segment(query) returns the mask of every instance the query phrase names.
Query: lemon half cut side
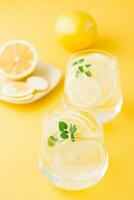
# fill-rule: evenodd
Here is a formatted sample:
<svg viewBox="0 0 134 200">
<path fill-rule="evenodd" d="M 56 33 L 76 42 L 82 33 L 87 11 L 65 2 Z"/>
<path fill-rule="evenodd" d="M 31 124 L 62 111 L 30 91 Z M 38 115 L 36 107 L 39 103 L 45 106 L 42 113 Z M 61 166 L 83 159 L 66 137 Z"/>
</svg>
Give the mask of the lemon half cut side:
<svg viewBox="0 0 134 200">
<path fill-rule="evenodd" d="M 3 74 L 6 77 L 10 79 L 16 80 L 20 80 L 23 79 L 32 73 L 36 66 L 37 65 L 38 57 L 37 51 L 35 49 L 32 45 L 32 44 L 27 41 L 23 40 L 11 40 L 4 44 L 0 49 L 0 70 Z"/>
</svg>

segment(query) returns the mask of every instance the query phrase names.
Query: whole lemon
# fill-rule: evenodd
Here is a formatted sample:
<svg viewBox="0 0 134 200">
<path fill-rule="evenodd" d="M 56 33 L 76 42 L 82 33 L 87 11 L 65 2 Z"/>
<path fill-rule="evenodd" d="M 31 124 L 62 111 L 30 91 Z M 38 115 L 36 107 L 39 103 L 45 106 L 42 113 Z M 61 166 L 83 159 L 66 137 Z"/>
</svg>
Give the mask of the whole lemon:
<svg viewBox="0 0 134 200">
<path fill-rule="evenodd" d="M 87 48 L 96 40 L 97 34 L 97 27 L 95 22 L 93 18 L 88 14 L 84 12 L 80 11 L 71 11 L 73 12 L 68 12 L 60 16 L 57 21 L 55 27 L 57 35 L 60 41 L 65 48 L 69 50 L 75 51 Z"/>
</svg>

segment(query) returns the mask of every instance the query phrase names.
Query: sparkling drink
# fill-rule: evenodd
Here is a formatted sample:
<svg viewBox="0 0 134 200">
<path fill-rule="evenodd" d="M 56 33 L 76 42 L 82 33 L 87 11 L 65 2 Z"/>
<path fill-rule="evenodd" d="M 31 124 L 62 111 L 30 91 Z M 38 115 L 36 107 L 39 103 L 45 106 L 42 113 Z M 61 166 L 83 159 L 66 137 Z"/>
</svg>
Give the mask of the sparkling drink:
<svg viewBox="0 0 134 200">
<path fill-rule="evenodd" d="M 98 114 L 102 122 L 108 121 L 116 115 L 120 111 L 122 104 L 122 98 L 120 86 L 119 74 L 117 60 L 112 55 L 107 53 L 103 51 L 95 50 L 84 50 L 74 54 L 70 59 L 69 59 L 65 82 L 64 99 L 64 103 L 78 107 L 93 108 Z"/>
<path fill-rule="evenodd" d="M 39 164 L 42 172 L 52 183 L 61 188 L 69 190 L 79 190 L 90 186 L 96 183 L 102 178 L 106 171 L 108 164 L 108 156 L 107 152 L 104 147 L 103 129 L 99 119 L 93 111 L 89 110 L 71 107 L 67 107 L 64 105 L 60 105 L 49 111 L 46 117 L 44 122 L 43 135 L 41 147 Z"/>
</svg>

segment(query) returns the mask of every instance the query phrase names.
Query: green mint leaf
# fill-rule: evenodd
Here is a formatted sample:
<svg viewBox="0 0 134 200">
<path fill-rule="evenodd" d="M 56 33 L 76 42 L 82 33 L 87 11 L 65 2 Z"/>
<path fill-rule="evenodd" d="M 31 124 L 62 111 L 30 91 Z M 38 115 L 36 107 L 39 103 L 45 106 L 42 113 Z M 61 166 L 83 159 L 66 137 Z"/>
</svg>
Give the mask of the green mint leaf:
<svg viewBox="0 0 134 200">
<path fill-rule="evenodd" d="M 49 139 L 55 142 L 59 141 L 57 140 L 59 139 L 54 136 L 50 136 Z"/>
<path fill-rule="evenodd" d="M 70 128 L 70 133 L 71 141 L 74 142 L 75 140 L 75 138 L 74 134 L 75 134 L 77 129 L 76 125 L 72 125 L 71 123 Z"/>
<path fill-rule="evenodd" d="M 52 147 L 53 146 L 55 145 L 58 140 L 59 139 L 53 136 L 50 136 L 48 139 L 48 145 Z"/>
<path fill-rule="evenodd" d="M 64 122 L 60 121 L 59 124 L 59 130 L 62 131 L 63 131 L 68 128 L 68 125 Z"/>
<path fill-rule="evenodd" d="M 55 145 L 55 143 L 48 139 L 48 145 L 51 147 Z"/>
<path fill-rule="evenodd" d="M 81 59 L 77 62 L 81 63 L 84 62 L 84 59 Z"/>
<path fill-rule="evenodd" d="M 91 64 L 85 64 L 85 65 L 87 68 L 91 66 Z"/>
<path fill-rule="evenodd" d="M 68 132 L 69 131 L 65 130 L 61 133 L 68 134 Z"/>
<path fill-rule="evenodd" d="M 70 124 L 70 128 L 69 131 L 72 132 L 72 124 Z"/>
<path fill-rule="evenodd" d="M 76 125 L 72 125 L 71 123 L 70 127 L 70 131 L 71 133 L 75 133 L 77 129 Z"/>
<path fill-rule="evenodd" d="M 69 131 L 65 131 L 60 134 L 60 135 L 63 139 L 67 139 L 69 137 L 68 132 Z"/>
<path fill-rule="evenodd" d="M 71 141 L 74 142 L 75 140 L 74 134 L 69 135 L 71 136 Z"/>
<path fill-rule="evenodd" d="M 76 125 L 72 125 L 72 132 L 75 133 L 76 133 L 77 129 Z"/>
<path fill-rule="evenodd" d="M 93 74 L 89 71 L 86 71 L 85 74 L 89 77 L 93 76 L 91 75 Z"/>
<path fill-rule="evenodd" d="M 79 69 L 83 74 L 84 70 L 83 66 L 79 66 Z"/>
<path fill-rule="evenodd" d="M 73 66 L 77 65 L 78 62 L 76 61 L 72 63 Z"/>
<path fill-rule="evenodd" d="M 74 76 L 78 77 L 80 72 L 81 71 L 76 71 L 76 75 Z"/>
</svg>

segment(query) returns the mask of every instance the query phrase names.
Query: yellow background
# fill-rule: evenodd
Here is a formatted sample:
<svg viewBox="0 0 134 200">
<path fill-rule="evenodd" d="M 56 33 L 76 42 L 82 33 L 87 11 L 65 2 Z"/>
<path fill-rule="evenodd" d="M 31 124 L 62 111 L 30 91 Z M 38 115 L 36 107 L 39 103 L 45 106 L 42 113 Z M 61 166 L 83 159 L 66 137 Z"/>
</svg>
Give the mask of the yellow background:
<svg viewBox="0 0 134 200">
<path fill-rule="evenodd" d="M 43 117 L 47 109 L 59 100 L 62 94 L 64 80 L 62 80 L 55 90 L 46 97 L 39 101 L 28 105 L 17 106 L 2 102 L 0 102 L 0 199 L 3 200 L 76 200 L 86 200 L 90 199 L 95 200 L 134 200 L 134 22 L 134 0 L 42 0 L 26 0 L 20 1 L 4 0 L 0 0 L 0 45 L 10 39 L 23 38 L 31 41 L 37 49 L 39 53 L 40 59 L 47 63 L 51 63 L 64 72 L 66 67 L 67 60 L 70 54 L 61 47 L 54 33 L 54 26 L 56 19 L 61 12 L 76 9 L 80 9 L 91 13 L 94 17 L 98 25 L 99 31 L 99 38 L 93 46 L 95 48 L 106 50 L 116 55 L 119 61 L 122 83 L 122 87 L 124 98 L 124 103 L 122 112 L 113 120 L 104 126 L 105 130 L 105 142 L 109 153 L 110 163 L 108 170 L 104 178 L 96 185 L 86 190 L 75 192 L 61 190 L 56 188 L 49 184 L 47 180 L 43 178 L 38 167 L 38 154 L 41 140 Z"/>
</svg>

